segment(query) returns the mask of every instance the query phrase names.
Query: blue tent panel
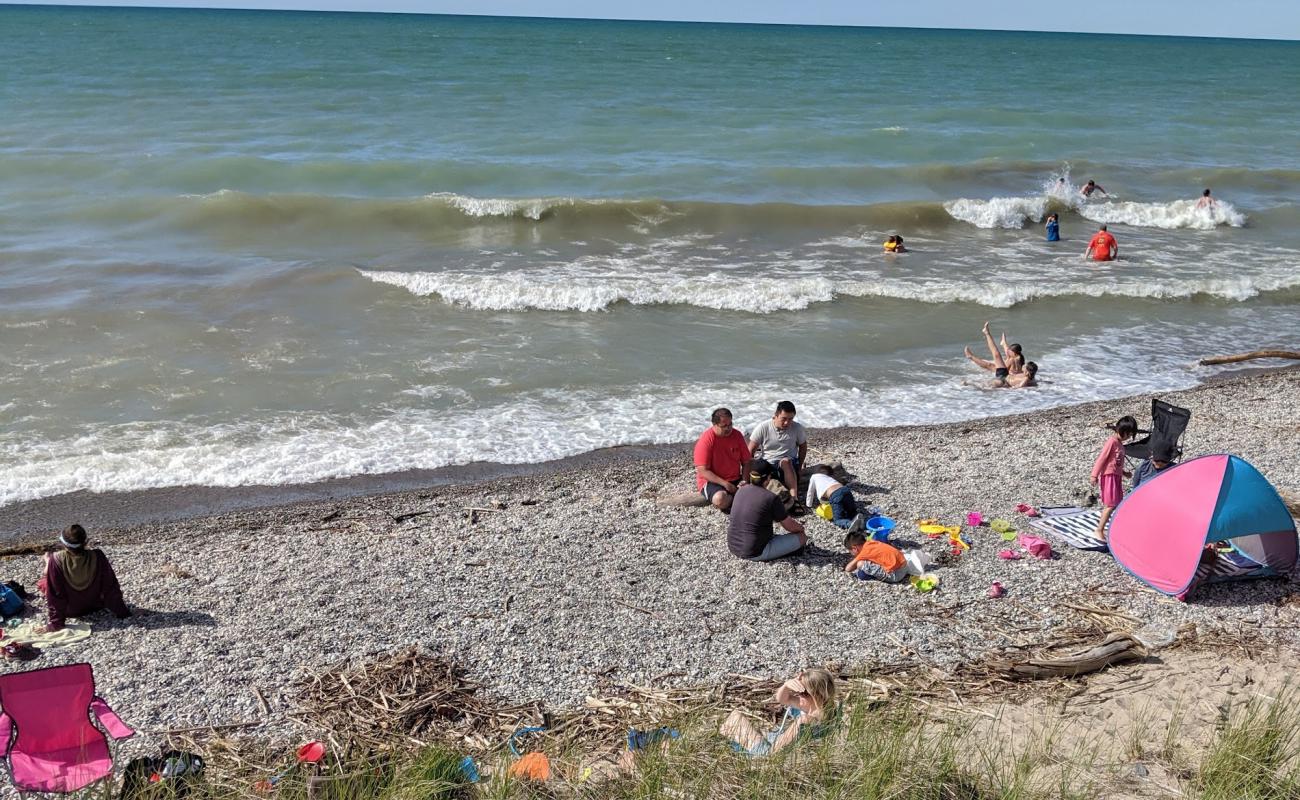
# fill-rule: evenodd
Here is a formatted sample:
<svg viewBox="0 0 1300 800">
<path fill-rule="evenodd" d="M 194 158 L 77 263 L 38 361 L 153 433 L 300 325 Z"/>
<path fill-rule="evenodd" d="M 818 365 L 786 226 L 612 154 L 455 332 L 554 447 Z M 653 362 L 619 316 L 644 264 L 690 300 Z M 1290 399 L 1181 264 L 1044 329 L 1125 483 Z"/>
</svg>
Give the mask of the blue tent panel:
<svg viewBox="0 0 1300 800">
<path fill-rule="evenodd" d="M 1240 537 L 1284 531 L 1294 531 L 1294 525 L 1289 512 L 1274 488 L 1255 467 L 1237 456 L 1230 456 L 1215 511 L 1205 541 L 1216 542 Z"/>
</svg>

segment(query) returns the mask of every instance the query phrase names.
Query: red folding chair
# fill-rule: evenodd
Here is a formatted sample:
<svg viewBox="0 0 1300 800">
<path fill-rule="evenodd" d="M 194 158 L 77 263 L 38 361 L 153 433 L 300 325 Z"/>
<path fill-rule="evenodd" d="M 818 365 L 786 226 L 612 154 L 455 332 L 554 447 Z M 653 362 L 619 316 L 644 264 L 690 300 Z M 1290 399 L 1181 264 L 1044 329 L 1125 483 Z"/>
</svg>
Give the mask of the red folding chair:
<svg viewBox="0 0 1300 800">
<path fill-rule="evenodd" d="M 107 734 L 118 741 L 134 734 L 95 692 L 91 664 L 81 663 L 0 676 L 0 757 L 6 761 L 14 787 L 22 794 L 26 792 L 71 793 L 111 774 L 114 759 Z M 92 712 L 103 731 L 91 722 Z"/>
</svg>

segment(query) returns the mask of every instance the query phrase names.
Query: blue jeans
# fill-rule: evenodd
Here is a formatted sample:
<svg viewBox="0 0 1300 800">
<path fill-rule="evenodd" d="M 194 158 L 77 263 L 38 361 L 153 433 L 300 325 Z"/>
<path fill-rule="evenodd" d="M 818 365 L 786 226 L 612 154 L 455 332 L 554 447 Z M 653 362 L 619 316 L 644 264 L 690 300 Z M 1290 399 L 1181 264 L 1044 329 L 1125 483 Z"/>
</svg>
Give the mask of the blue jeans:
<svg viewBox="0 0 1300 800">
<path fill-rule="evenodd" d="M 849 528 L 853 520 L 859 512 L 855 499 L 847 486 L 842 487 L 831 494 L 827 501 L 831 505 L 833 517 L 831 523 L 844 529 Z"/>
</svg>

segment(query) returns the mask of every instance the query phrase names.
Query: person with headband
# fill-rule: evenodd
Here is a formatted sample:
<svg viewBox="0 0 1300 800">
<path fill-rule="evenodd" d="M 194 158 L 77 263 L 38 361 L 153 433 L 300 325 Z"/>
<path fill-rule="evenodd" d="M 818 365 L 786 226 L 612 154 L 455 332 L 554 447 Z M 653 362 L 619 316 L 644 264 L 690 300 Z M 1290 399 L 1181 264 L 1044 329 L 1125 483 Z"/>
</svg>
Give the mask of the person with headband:
<svg viewBox="0 0 1300 800">
<path fill-rule="evenodd" d="M 753 458 L 744 465 L 743 473 L 746 483 L 738 489 L 731 503 L 727 537 L 728 550 L 739 558 L 756 561 L 767 561 L 793 554 L 804 548 L 807 542 L 804 526 L 790 516 L 778 496 L 762 487 L 767 478 L 767 463 L 760 458 Z M 774 535 L 773 526 L 778 522 L 787 533 Z"/>
<path fill-rule="evenodd" d="M 123 599 L 119 583 L 107 557 L 101 550 L 87 547 L 87 535 L 83 527 L 74 523 L 66 529 L 59 538 L 60 550 L 46 554 L 44 574 L 38 582 L 38 588 L 45 596 L 48 608 L 48 624 L 40 631 L 51 632 L 62 629 L 68 617 L 78 617 L 106 608 L 119 618 L 129 617 L 131 613 Z"/>
</svg>

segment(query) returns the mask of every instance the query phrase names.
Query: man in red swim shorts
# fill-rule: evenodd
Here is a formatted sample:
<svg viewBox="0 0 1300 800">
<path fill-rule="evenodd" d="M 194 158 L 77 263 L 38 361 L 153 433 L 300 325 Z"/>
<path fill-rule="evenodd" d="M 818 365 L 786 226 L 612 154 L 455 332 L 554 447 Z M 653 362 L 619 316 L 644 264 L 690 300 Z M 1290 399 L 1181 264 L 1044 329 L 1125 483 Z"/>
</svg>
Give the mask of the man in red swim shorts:
<svg viewBox="0 0 1300 800">
<path fill-rule="evenodd" d="M 1118 252 L 1117 240 L 1107 231 L 1107 225 L 1102 224 L 1097 232 L 1091 239 L 1085 252 L 1085 257 L 1097 261 L 1110 261 L 1116 259 Z"/>
</svg>

